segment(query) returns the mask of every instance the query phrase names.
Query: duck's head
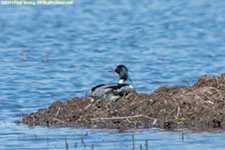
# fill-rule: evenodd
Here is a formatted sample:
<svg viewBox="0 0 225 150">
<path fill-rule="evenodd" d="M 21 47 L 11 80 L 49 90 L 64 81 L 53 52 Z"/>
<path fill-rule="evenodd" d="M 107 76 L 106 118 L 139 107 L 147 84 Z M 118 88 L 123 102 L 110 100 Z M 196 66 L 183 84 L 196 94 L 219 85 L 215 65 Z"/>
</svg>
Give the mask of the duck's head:
<svg viewBox="0 0 225 150">
<path fill-rule="evenodd" d="M 120 79 L 119 83 L 122 83 L 120 84 L 124 83 L 125 83 L 125 82 L 128 78 L 128 70 L 126 66 L 124 65 L 118 65 L 115 70 L 111 71 L 107 71 L 113 73 L 118 73 L 120 77 Z"/>
</svg>

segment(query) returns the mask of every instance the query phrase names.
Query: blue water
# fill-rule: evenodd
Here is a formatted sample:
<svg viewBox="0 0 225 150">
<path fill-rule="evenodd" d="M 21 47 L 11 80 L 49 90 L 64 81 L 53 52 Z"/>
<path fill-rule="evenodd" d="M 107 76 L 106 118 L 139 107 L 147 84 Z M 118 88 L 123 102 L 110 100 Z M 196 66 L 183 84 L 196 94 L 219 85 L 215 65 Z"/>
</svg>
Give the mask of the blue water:
<svg viewBox="0 0 225 150">
<path fill-rule="evenodd" d="M 145 149 L 145 140 L 148 140 L 148 149 L 224 149 L 225 131 L 196 133 L 182 128 L 179 132 L 165 131 L 158 129 L 132 130 L 121 131 L 105 129 L 101 130 L 78 128 L 54 128 L 34 127 L 30 128 L 24 125 L 17 125 L 12 122 L 21 118 L 15 117 L 16 114 L 34 112 L 41 108 L 46 108 L 56 100 L 64 101 L 75 96 L 83 97 L 95 85 L 102 83 L 117 82 L 119 76 L 106 72 L 115 68 L 119 64 L 125 64 L 131 72 L 129 74 L 132 80 L 132 84 L 139 93 L 149 93 L 163 85 L 192 85 L 200 75 L 218 75 L 225 72 L 225 1 L 213 0 L 181 0 L 141 0 L 137 1 L 131 0 L 124 1 L 116 0 L 111 1 L 103 0 L 75 0 L 73 5 L 52 5 L 48 6 L 42 5 L 29 6 L 25 5 L 0 5 L 0 129 L 0 149 L 66 149 L 65 138 L 70 149 L 133 149 L 132 142 L 132 134 L 135 138 L 135 149 L 140 149 L 140 145 Z M 26 61 L 24 61 L 24 53 L 26 53 Z M 82 136 L 85 144 L 81 142 Z"/>
</svg>

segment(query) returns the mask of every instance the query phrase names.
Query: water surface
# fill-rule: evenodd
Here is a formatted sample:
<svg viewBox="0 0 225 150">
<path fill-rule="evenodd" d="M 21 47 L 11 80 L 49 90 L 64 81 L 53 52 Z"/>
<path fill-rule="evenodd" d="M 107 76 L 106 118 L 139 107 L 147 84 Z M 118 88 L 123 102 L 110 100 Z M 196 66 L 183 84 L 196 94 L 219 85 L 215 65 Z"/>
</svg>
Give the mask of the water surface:
<svg viewBox="0 0 225 150">
<path fill-rule="evenodd" d="M 140 144 L 145 148 L 145 140 L 149 140 L 149 148 L 160 149 L 222 149 L 224 145 L 224 132 L 212 133 L 208 132 L 196 133 L 184 129 L 179 132 L 171 132 L 158 129 L 130 130 L 120 132 L 116 130 L 99 130 L 79 128 L 50 128 L 36 127 L 30 128 L 23 125 L 16 125 L 12 122 L 20 118 L 15 118 L 15 114 L 34 112 L 41 108 L 46 108 L 56 100 L 65 101 L 70 98 L 76 96 L 82 97 L 95 85 L 103 83 L 117 82 L 118 76 L 107 72 L 119 64 L 124 64 L 130 69 L 131 83 L 138 92 L 148 94 L 162 85 L 192 85 L 200 75 L 218 75 L 225 72 L 225 1 L 210 0 L 212 1 L 202 0 L 197 1 L 191 0 L 158 0 L 122 1 L 116 0 L 112 1 L 98 0 L 75 0 L 73 5 L 49 6 L 37 5 L 33 6 L 23 5 L 0 5 L 0 84 L 0 149 L 65 149 L 65 139 L 66 137 L 69 149 L 73 149 L 77 142 L 77 149 L 85 149 L 84 144 L 80 143 L 82 136 L 86 144 L 86 149 L 132 149 L 132 135 L 135 135 L 135 148 L 139 150 Z M 24 53 L 26 53 L 26 61 L 24 61 Z M 184 131 L 184 139 L 181 138 Z"/>
</svg>

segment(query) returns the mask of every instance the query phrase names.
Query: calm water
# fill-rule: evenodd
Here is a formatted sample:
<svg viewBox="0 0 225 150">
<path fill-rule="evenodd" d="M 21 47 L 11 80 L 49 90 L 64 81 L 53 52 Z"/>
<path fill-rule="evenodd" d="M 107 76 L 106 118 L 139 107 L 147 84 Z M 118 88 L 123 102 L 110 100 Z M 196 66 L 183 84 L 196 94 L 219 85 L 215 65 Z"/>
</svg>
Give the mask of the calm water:
<svg viewBox="0 0 225 150">
<path fill-rule="evenodd" d="M 146 150 L 145 140 L 148 140 L 148 149 L 223 149 L 225 145 L 225 131 L 211 133 L 207 132 L 195 133 L 185 129 L 178 132 L 171 132 L 158 129 L 130 130 L 121 132 L 116 130 L 100 130 L 77 128 L 48 128 L 36 127 L 32 128 L 22 125 L 16 125 L 12 122 L 21 118 L 15 118 L 15 114 L 34 112 L 41 108 L 45 108 L 58 99 L 62 101 L 75 96 L 83 96 L 92 86 L 102 83 L 115 82 L 119 79 L 117 75 L 107 73 L 107 71 L 115 68 L 117 64 L 124 64 L 129 68 L 133 86 L 141 93 L 149 93 L 163 85 L 189 85 L 196 81 L 198 77 L 205 74 L 210 75 L 218 75 L 225 72 L 225 1 L 213 0 L 182 0 L 141 0 L 137 1 L 131 0 L 124 1 L 116 0 L 111 1 L 101 0 L 75 0 L 73 5 L 56 6 L 0 5 L 0 124 L 0 149 L 66 149 L 66 141 L 70 149 L 133 149 L 132 136 L 133 134 L 135 149 L 140 149 L 140 145 Z M 27 62 L 23 61 L 24 53 L 27 53 Z"/>
</svg>

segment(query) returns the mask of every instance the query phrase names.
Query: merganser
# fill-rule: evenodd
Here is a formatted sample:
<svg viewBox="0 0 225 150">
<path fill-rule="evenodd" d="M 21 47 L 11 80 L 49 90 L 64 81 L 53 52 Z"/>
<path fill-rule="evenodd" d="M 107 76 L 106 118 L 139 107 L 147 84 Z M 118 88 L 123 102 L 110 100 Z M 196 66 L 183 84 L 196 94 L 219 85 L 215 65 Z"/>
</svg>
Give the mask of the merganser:
<svg viewBox="0 0 225 150">
<path fill-rule="evenodd" d="M 91 91 L 91 96 L 103 99 L 110 100 L 116 100 L 134 90 L 134 88 L 130 85 L 126 84 L 125 82 L 128 78 L 128 70 L 126 66 L 124 65 L 118 65 L 115 70 L 111 71 L 109 71 L 107 72 L 114 73 L 118 73 L 120 78 L 119 83 L 104 84 L 98 85 L 92 88 Z"/>
</svg>

